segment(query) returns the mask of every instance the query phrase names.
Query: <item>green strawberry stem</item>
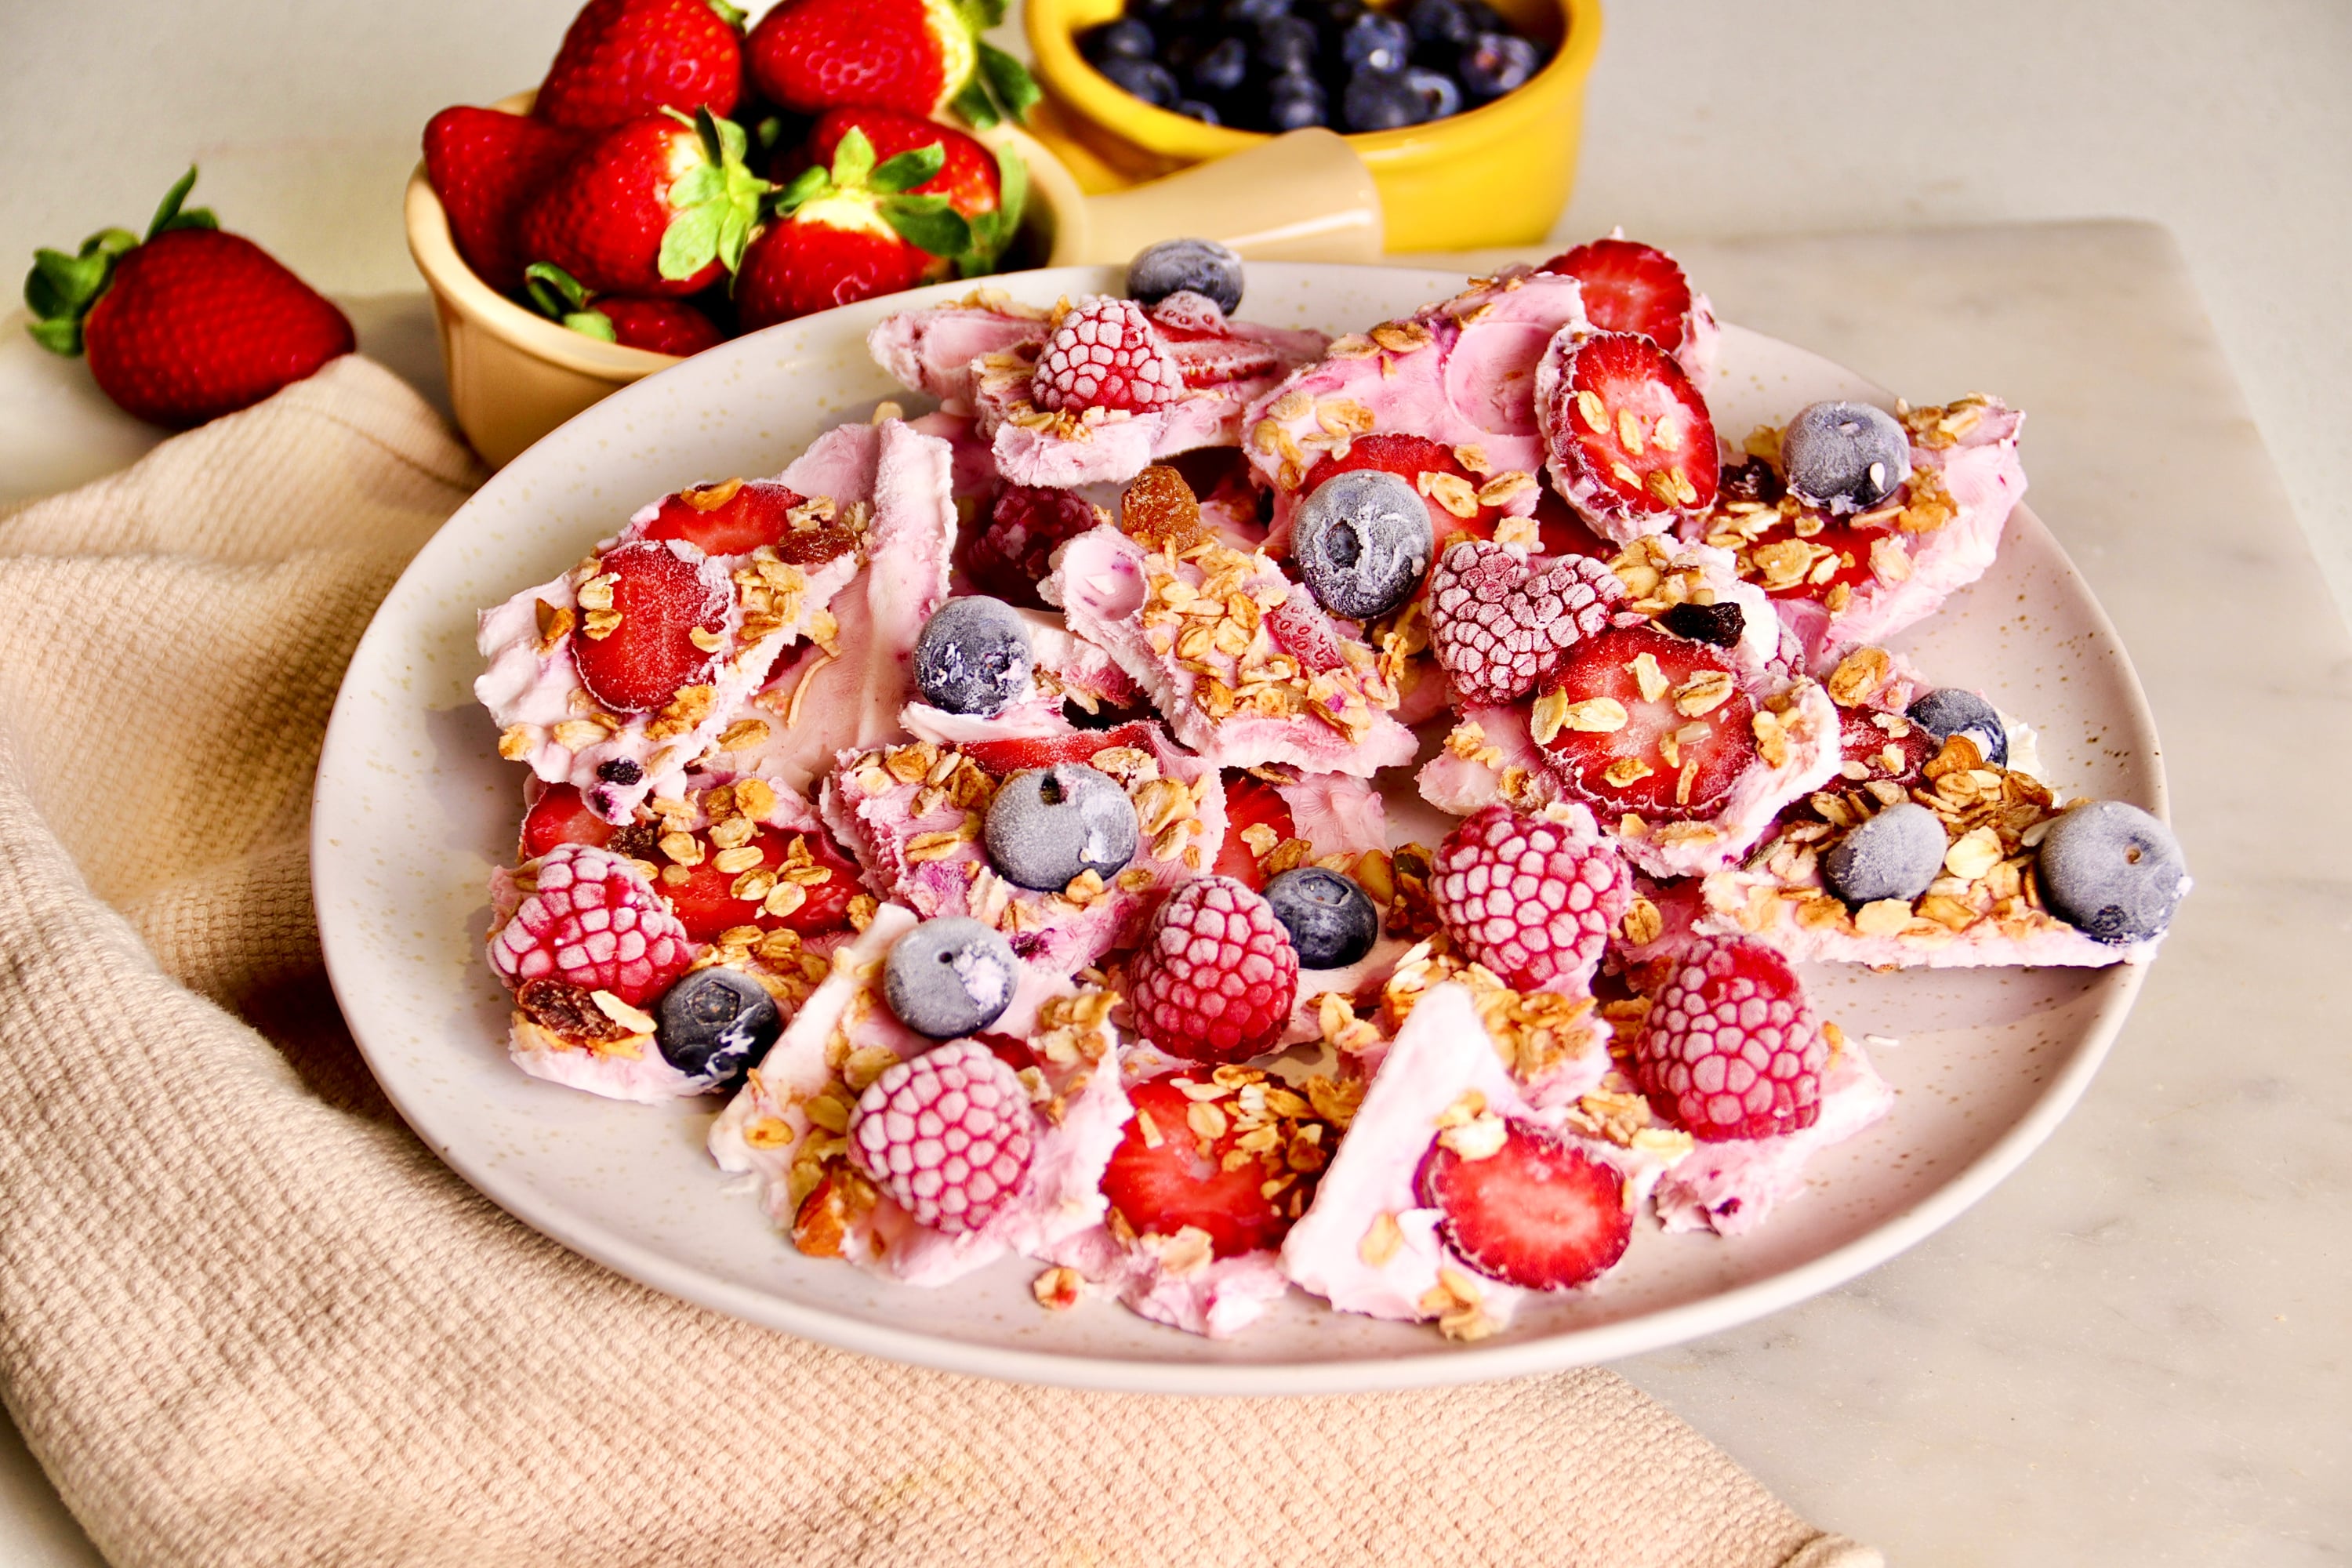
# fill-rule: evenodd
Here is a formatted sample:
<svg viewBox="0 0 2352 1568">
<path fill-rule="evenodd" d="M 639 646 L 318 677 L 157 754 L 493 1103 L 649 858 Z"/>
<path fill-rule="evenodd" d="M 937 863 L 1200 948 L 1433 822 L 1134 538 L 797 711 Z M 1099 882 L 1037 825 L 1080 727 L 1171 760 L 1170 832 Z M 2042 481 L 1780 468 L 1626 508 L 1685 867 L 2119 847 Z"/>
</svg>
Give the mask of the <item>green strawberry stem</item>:
<svg viewBox="0 0 2352 1568">
<path fill-rule="evenodd" d="M 139 236 L 111 226 L 89 237 L 73 255 L 48 248 L 37 249 L 34 267 L 25 280 L 23 297 L 35 320 L 27 325 L 30 335 L 47 350 L 70 358 L 84 352 L 83 321 L 111 283 L 120 258 L 142 242 Z M 184 204 L 197 179 L 197 169 L 193 165 L 168 191 L 145 234 L 146 240 L 174 229 L 216 229 L 215 216 L 207 208 L 184 209 Z"/>
<path fill-rule="evenodd" d="M 1024 66 L 1011 55 L 976 37 L 976 67 L 971 79 L 950 99 L 950 108 L 977 129 L 988 130 L 1008 119 L 1019 123 L 1043 95 Z"/>
<path fill-rule="evenodd" d="M 705 0 L 709 8 L 727 26 L 740 31 L 747 16 L 746 11 L 722 0 Z"/>
<path fill-rule="evenodd" d="M 536 310 L 571 331 L 604 342 L 617 342 L 616 330 L 609 316 L 592 308 L 592 298 L 587 289 L 567 271 L 550 263 L 537 262 L 525 268 L 525 289 Z"/>
<path fill-rule="evenodd" d="M 673 215 L 664 233 L 657 267 L 664 279 L 689 279 L 717 258 L 730 276 L 737 270 L 759 218 L 761 200 L 774 186 L 751 171 L 744 160 L 749 142 L 742 127 L 731 121 L 715 119 L 705 107 L 690 120 L 673 110 L 673 117 L 697 127 L 707 160 L 679 177 L 664 195 Z"/>
</svg>

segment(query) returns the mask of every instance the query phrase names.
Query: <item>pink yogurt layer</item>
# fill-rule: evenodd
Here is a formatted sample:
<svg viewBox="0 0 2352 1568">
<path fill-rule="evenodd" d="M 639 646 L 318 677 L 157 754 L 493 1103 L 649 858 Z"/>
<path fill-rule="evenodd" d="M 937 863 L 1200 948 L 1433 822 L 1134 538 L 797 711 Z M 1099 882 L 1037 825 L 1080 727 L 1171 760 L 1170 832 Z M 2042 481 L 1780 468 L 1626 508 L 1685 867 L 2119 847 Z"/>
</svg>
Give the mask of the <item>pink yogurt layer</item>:
<svg viewBox="0 0 2352 1568">
<path fill-rule="evenodd" d="M 1001 713 L 984 717 L 947 712 L 916 699 L 900 710 L 901 726 L 918 739 L 946 744 L 1067 735 L 1076 730 L 1064 712 L 1067 701 L 1089 712 L 1133 708 L 1144 701 L 1144 692 L 1104 650 L 1069 633 L 1059 615 L 1022 609 L 1017 612 L 1027 625 L 1034 669 L 1027 688 Z"/>
<path fill-rule="evenodd" d="M 1655 877 L 1696 876 L 1722 868 L 1758 842 L 1786 806 L 1822 787 L 1836 775 L 1842 760 L 1839 718 L 1834 705 L 1819 684 L 1805 679 L 1785 688 L 1792 705 L 1781 717 L 1786 752 L 1777 765 L 1759 758 L 1736 782 L 1723 807 L 1712 817 L 1686 822 L 1644 824 L 1634 818 L 1600 822 L 1600 830 L 1636 868 Z M 1416 775 L 1423 798 L 1441 809 L 1462 816 L 1498 801 L 1520 811 L 1537 810 L 1563 797 L 1563 791 L 1528 727 L 1528 704 L 1467 709 L 1444 750 Z"/>
<path fill-rule="evenodd" d="M 1106 651 L 1149 696 L 1179 741 L 1220 767 L 1293 763 L 1306 773 L 1336 773 L 1362 777 L 1413 758 L 1416 740 L 1391 714 L 1398 694 L 1382 669 L 1383 658 L 1328 616 L 1263 553 L 1212 543 L 1175 557 L 1150 551 L 1115 527 L 1104 524 L 1064 544 L 1041 591 L 1048 602 L 1061 605 L 1070 631 Z M 1277 610 L 1316 631 L 1340 657 L 1330 670 L 1308 670 L 1297 657 L 1276 644 L 1268 614 Z M 1251 600 L 1255 624 L 1244 632 L 1229 614 L 1205 617 L 1200 610 L 1229 606 L 1236 596 Z M 1196 626 L 1234 638 L 1230 645 L 1192 644 Z"/>
<path fill-rule="evenodd" d="M 1778 1205 L 1801 1196 L 1805 1190 L 1804 1167 L 1817 1152 L 1852 1137 L 1886 1116 L 1894 1107 L 1895 1092 L 1876 1072 L 1859 1042 L 1848 1037 L 1839 1045 L 1823 1079 L 1820 1116 L 1811 1127 L 1774 1139 L 1700 1142 L 1658 1182 L 1655 1194 L 1658 1215 L 1667 1232 L 1709 1230 L 1722 1236 L 1737 1236 L 1758 1228 Z"/>
<path fill-rule="evenodd" d="M 711 1092 L 716 1085 L 682 1074 L 662 1057 L 651 1033 L 633 1037 L 596 1052 L 569 1045 L 530 1023 L 518 1012 L 510 1026 L 509 1047 L 510 1060 L 528 1076 L 609 1099 L 646 1104 L 698 1097 Z"/>
<path fill-rule="evenodd" d="M 1220 1259 L 1181 1240 L 1152 1236 L 1139 1237 L 1133 1247 L 1126 1246 L 1098 1224 L 1054 1244 L 1044 1255 L 1055 1263 L 1074 1268 L 1090 1283 L 1149 1321 L 1213 1339 L 1229 1338 L 1252 1324 L 1287 1292 L 1289 1283 L 1273 1250 L 1256 1250 Z"/>
<path fill-rule="evenodd" d="M 1052 331 L 1052 316 L 984 289 L 956 305 L 903 312 L 887 319 L 869 334 L 868 346 L 877 363 L 908 388 L 936 395 L 949 411 L 976 415 L 978 435 L 990 442 L 998 473 L 1008 482 L 1056 489 L 1129 479 L 1155 459 L 1202 447 L 1236 444 L 1244 407 L 1289 371 L 1324 352 L 1326 335 L 1227 320 L 1214 302 L 1187 291 L 1172 295 L 1146 312 L 1184 373 L 1185 392 L 1171 404 L 1149 412 L 1092 407 L 1072 416 L 1037 409 L 1029 395 L 1038 353 Z"/>
<path fill-rule="evenodd" d="M 977 1231 L 950 1235 L 919 1225 L 886 1195 L 845 1242 L 844 1256 L 860 1266 L 910 1285 L 940 1286 L 1015 1251 L 1034 1257 L 1100 1222 L 1106 1209 L 1100 1177 L 1131 1113 L 1118 1070 L 1116 1038 L 1106 1019 L 1066 1062 L 1046 1058 L 1039 1068 L 1044 1087 L 1062 1106 L 1060 1121 L 1040 1116 L 1031 1165 L 1019 1194 Z M 901 905 L 884 905 L 866 931 L 835 954 L 834 968 L 709 1131 L 709 1151 L 723 1170 L 758 1178 L 763 1209 L 781 1229 L 793 1225 L 788 1174 L 806 1138 L 838 1138 L 812 1123 L 804 1106 L 837 1079 L 828 1058 L 877 1046 L 906 1060 L 939 1044 L 906 1029 L 890 1015 L 880 991 L 880 969 L 890 945 L 918 922 Z M 994 1027 L 1019 1037 L 1032 1035 L 1045 1003 L 1076 991 L 1067 979 L 1025 971 L 1012 1005 Z"/>
<path fill-rule="evenodd" d="M 1297 372 L 1253 405 L 1244 416 L 1244 451 L 1276 497 L 1275 538 L 1286 538 L 1305 476 L 1324 453 L 1343 454 L 1352 437 L 1373 433 L 1412 434 L 1449 446 L 1507 516 L 1530 516 L 1538 504 L 1545 452 L 1535 417 L 1533 390 L 1537 368 L 1549 341 L 1563 329 L 1589 330 L 1576 279 L 1515 267 L 1407 318 L 1335 340 L 1321 361 Z"/>
<path fill-rule="evenodd" d="M 1629 1207 L 1636 1205 L 1669 1163 L 1659 1153 L 1585 1138 L 1568 1121 L 1572 1098 L 1549 1108 L 1536 1106 L 1505 1067 L 1465 985 L 1447 982 L 1421 995 L 1385 1055 L 1307 1211 L 1286 1237 L 1281 1254 L 1283 1270 L 1294 1282 L 1340 1310 L 1396 1321 L 1428 1321 L 1445 1311 L 1433 1298 L 1468 1299 L 1489 1330 L 1504 1327 L 1529 1291 L 1477 1274 L 1447 1247 L 1440 1234 L 1442 1211 L 1423 1205 L 1418 1187 L 1420 1167 L 1443 1130 L 1441 1117 L 1465 1115 L 1465 1096 L 1480 1096 L 1484 1113 L 1552 1129 L 1624 1173 Z M 1395 1235 L 1383 1246 L 1384 1219 L 1393 1222 Z"/>
</svg>

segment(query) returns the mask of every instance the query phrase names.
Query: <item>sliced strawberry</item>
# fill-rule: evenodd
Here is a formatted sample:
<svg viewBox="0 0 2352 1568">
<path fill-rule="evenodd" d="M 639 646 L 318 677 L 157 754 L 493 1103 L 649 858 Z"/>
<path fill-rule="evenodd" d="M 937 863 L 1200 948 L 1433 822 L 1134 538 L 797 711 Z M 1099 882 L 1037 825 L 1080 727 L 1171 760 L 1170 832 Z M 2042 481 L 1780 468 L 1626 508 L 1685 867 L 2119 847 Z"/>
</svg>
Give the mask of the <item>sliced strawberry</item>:
<svg viewBox="0 0 2352 1568">
<path fill-rule="evenodd" d="M 1238 1131 L 1230 1128 L 1206 1144 L 1187 1121 L 1193 1103 L 1176 1084 L 1181 1073 L 1137 1084 L 1128 1091 L 1136 1114 L 1103 1174 L 1103 1193 L 1134 1233 L 1171 1237 L 1189 1225 L 1208 1233 L 1215 1256 L 1222 1258 L 1277 1247 L 1293 1222 L 1290 1195 L 1312 1179 L 1307 1177 L 1270 1199 L 1262 1189 L 1270 1177 L 1265 1162 L 1248 1153 L 1225 1169 L 1225 1156 L 1236 1152 Z"/>
<path fill-rule="evenodd" d="M 1451 447 L 1418 435 L 1381 433 L 1359 437 L 1349 443 L 1344 457 L 1325 456 L 1310 469 L 1300 492 L 1308 495 L 1324 481 L 1339 473 L 1360 469 L 1379 469 L 1399 475 L 1418 489 L 1424 497 L 1439 547 L 1452 534 L 1465 532 L 1489 539 L 1502 514 L 1498 508 L 1474 501 L 1479 481 L 1459 462 Z M 1434 491 L 1452 493 L 1458 501 L 1465 492 L 1472 496 L 1470 515 L 1464 516 L 1445 507 Z M 1423 474 L 1434 477 L 1424 482 Z"/>
<path fill-rule="evenodd" d="M 1294 585 L 1284 602 L 1263 615 L 1270 640 L 1297 661 L 1303 669 L 1311 673 L 1324 673 L 1339 668 L 1344 662 L 1336 629 L 1303 587 Z"/>
<path fill-rule="evenodd" d="M 1737 780 L 1757 758 L 1752 704 L 1717 647 L 1643 626 L 1610 629 L 1574 645 L 1556 679 L 1542 689 L 1535 713 L 1538 731 L 1557 711 L 1560 728 L 1542 742 L 1556 770 L 1571 791 L 1601 809 L 1605 823 L 1628 811 L 1654 821 L 1707 817 L 1719 808 Z"/>
<path fill-rule="evenodd" d="M 1940 749 L 1942 742 L 1919 724 L 1897 712 L 1868 708 L 1841 710 L 1841 746 L 1845 783 L 1891 782 L 1907 789 L 1920 781 L 1925 765 Z M 1855 768 L 1863 770 L 1861 777 L 1855 777 Z"/>
<path fill-rule="evenodd" d="M 570 641 L 583 685 L 597 701 L 615 713 L 645 712 L 668 703 L 680 688 L 704 679 L 711 669 L 715 655 L 694 643 L 693 633 L 718 634 L 725 624 L 730 596 L 725 584 L 706 581 L 699 559 L 682 558 L 667 542 L 642 541 L 622 544 L 600 558 L 601 576 L 611 577 L 612 606 L 620 622 L 599 638 L 586 626 Z"/>
<path fill-rule="evenodd" d="M 1145 747 L 1150 734 L 1142 722 L 1129 722 L 1106 731 L 1078 731 L 1066 735 L 963 742 L 961 750 L 985 771 L 998 777 L 1062 763 L 1084 763 L 1100 751 L 1112 747 Z"/>
<path fill-rule="evenodd" d="M 1228 826 L 1213 873 L 1231 877 L 1262 891 L 1266 879 L 1258 858 L 1265 851 L 1297 836 L 1296 820 L 1287 803 L 1272 784 L 1252 773 L 1228 771 L 1223 777 Z M 1261 849 L 1249 843 L 1243 835 L 1252 827 L 1265 827 L 1275 837 Z"/>
<path fill-rule="evenodd" d="M 1620 1260 L 1630 1240 L 1633 1218 L 1623 1202 L 1621 1178 L 1615 1169 L 1534 1124 L 1510 1121 L 1500 1151 L 1483 1159 L 1466 1159 L 1441 1142 L 1433 1148 L 1419 1174 L 1423 1200 L 1444 1212 L 1441 1237 L 1466 1264 L 1488 1278 L 1532 1290 L 1566 1290 L 1595 1279 Z"/>
<path fill-rule="evenodd" d="M 1062 544 L 1096 526 L 1098 520 L 1094 506 L 1076 491 L 1007 484 L 996 494 L 987 524 L 966 531 L 959 543 L 960 565 L 978 590 L 1019 606 L 1045 608 L 1036 586 L 1049 572 L 1052 553 Z"/>
<path fill-rule="evenodd" d="M 1899 505 L 1891 504 L 1870 513 L 1835 515 L 1786 501 L 1785 484 L 1768 463 L 1753 458 L 1724 470 L 1716 512 L 1706 520 L 1706 532 L 1714 537 L 1723 529 L 1722 542 L 1738 552 L 1739 573 L 1772 597 L 1832 601 L 1832 608 L 1843 607 L 1846 595 L 1874 580 L 1874 552 L 1884 540 L 1902 548 Z M 1772 510 L 1770 526 L 1754 531 L 1755 509 L 1734 514 L 1724 508 L 1750 501 Z M 1888 499 L 1895 504 L 1907 498 L 1907 489 Z M 1871 515 L 1881 520 L 1868 524 L 1860 520 Z"/>
<path fill-rule="evenodd" d="M 1594 325 L 1606 331 L 1643 334 L 1670 353 L 1681 346 L 1692 322 L 1693 295 L 1684 272 L 1668 254 L 1639 242 L 1612 237 L 1595 240 L 1573 248 L 1544 263 L 1539 270 L 1577 278 L 1581 285 L 1585 312 Z"/>
<path fill-rule="evenodd" d="M 1612 561 L 1622 552 L 1620 547 L 1601 540 L 1555 491 L 1547 487 L 1541 493 L 1535 514 L 1539 532 L 1538 552 L 1548 557 L 1572 555 Z"/>
<path fill-rule="evenodd" d="M 1649 532 L 1710 508 L 1717 497 L 1719 468 L 1715 433 L 1707 405 L 1679 365 L 1657 344 L 1640 335 L 1605 331 L 1548 352 L 1545 375 L 1551 399 L 1539 412 L 1553 475 L 1569 500 L 1590 517 L 1607 521 L 1630 521 Z"/>
<path fill-rule="evenodd" d="M 792 868 L 795 862 L 827 873 L 820 882 L 779 878 L 801 889 L 801 901 L 782 914 L 768 912 L 766 890 L 759 900 L 737 898 L 734 887 L 755 868 L 745 866 L 721 871 L 714 862 L 719 852 L 703 837 L 704 858 L 677 883 L 664 875 L 657 888 L 695 942 L 708 942 L 728 929 L 743 926 L 791 930 L 805 935 L 845 928 L 848 901 L 860 890 L 857 870 L 822 834 L 760 829 L 746 847 L 761 851 L 759 868 L 772 872 Z"/>
<path fill-rule="evenodd" d="M 1212 387 L 1275 374 L 1285 367 L 1280 357 L 1268 346 L 1235 337 L 1221 326 L 1188 318 L 1172 310 L 1155 309 L 1150 313 L 1152 323 L 1176 361 L 1185 385 L 1192 388 Z"/>
<path fill-rule="evenodd" d="M 986 1048 L 1008 1068 L 1018 1073 L 1039 1065 L 1034 1053 L 1027 1042 L 1018 1037 L 992 1031 L 982 1031 L 971 1036 L 971 1040 Z"/>
<path fill-rule="evenodd" d="M 805 498 L 774 481 L 730 479 L 717 483 L 691 488 L 663 498 L 657 516 L 643 531 L 642 537 L 653 540 L 685 540 L 711 556 L 742 555 L 762 545 L 776 546 L 793 531 L 787 513 Z"/>
<path fill-rule="evenodd" d="M 560 844 L 583 844 L 602 847 L 608 844 L 615 830 L 614 826 L 594 816 L 588 808 L 578 789 L 567 783 L 548 785 L 527 813 L 520 830 L 520 859 L 527 861 L 538 858 Z"/>
</svg>

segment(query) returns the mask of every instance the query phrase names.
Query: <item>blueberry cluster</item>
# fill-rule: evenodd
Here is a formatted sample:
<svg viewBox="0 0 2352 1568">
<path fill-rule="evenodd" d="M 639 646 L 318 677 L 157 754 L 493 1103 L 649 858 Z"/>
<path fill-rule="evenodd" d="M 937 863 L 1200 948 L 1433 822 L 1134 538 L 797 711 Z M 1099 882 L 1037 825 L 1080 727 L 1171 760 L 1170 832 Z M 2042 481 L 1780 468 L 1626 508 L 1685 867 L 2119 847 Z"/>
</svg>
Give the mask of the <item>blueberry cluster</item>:
<svg viewBox="0 0 2352 1568">
<path fill-rule="evenodd" d="M 1139 100 L 1209 123 L 1274 133 L 1325 125 L 1351 134 L 1394 130 L 1447 117 L 1525 86 L 1545 62 L 1545 50 L 1513 29 L 1485 0 L 1411 0 L 1391 9 L 1373 9 L 1359 0 L 1128 0 L 1125 15 L 1080 35 L 1080 51 L 1102 74 Z"/>
</svg>

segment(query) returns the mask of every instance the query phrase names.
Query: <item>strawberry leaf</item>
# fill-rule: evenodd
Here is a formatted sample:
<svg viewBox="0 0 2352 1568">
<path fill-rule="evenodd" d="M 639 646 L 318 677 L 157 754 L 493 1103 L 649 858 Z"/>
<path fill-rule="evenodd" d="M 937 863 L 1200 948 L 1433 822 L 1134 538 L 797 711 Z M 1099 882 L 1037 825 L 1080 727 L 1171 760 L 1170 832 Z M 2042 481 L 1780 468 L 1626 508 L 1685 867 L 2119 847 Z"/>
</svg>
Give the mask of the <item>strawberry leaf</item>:
<svg viewBox="0 0 2352 1568">
<path fill-rule="evenodd" d="M 36 342 L 50 352 L 65 357 L 79 357 L 83 352 L 82 326 L 79 319 L 61 318 L 54 320 L 38 321 L 28 323 L 27 330 Z"/>
<path fill-rule="evenodd" d="M 716 258 L 730 275 L 739 265 L 760 214 L 762 199 L 775 187 L 751 171 L 743 161 L 749 142 L 742 128 L 732 121 L 714 119 L 706 109 L 698 110 L 695 121 L 708 161 L 679 176 L 665 194 L 674 215 L 664 233 L 657 267 L 664 279 L 690 279 Z"/>
<path fill-rule="evenodd" d="M 985 82 L 976 73 L 950 100 L 950 106 L 960 117 L 976 129 L 988 130 L 1000 123 L 1002 119 L 988 91 Z"/>
<path fill-rule="evenodd" d="M 833 181 L 824 168 L 813 167 L 803 171 L 773 195 L 770 204 L 772 211 L 779 216 L 788 215 L 801 205 L 831 189 Z"/>
<path fill-rule="evenodd" d="M 703 269 L 719 256 L 723 215 L 716 204 L 707 204 L 679 213 L 671 221 L 664 234 L 658 256 L 658 271 L 663 278 L 675 280 L 688 279 Z"/>
<path fill-rule="evenodd" d="M 569 311 L 582 311 L 587 308 L 590 296 L 584 287 L 566 270 L 549 263 L 536 262 L 526 268 L 524 275 L 526 290 L 540 311 L 551 319 L 561 319 Z"/>
<path fill-rule="evenodd" d="M 971 232 L 965 219 L 947 204 L 945 197 L 897 195 L 887 198 L 878 205 L 879 215 L 903 239 L 931 255 L 953 258 L 971 250 Z"/>
<path fill-rule="evenodd" d="M 832 177 L 835 184 L 845 189 L 862 186 L 874 169 L 876 162 L 875 150 L 869 139 L 861 129 L 853 126 L 843 137 L 836 147 L 832 168 Z"/>
<path fill-rule="evenodd" d="M 217 229 L 216 216 L 207 208 L 183 209 L 183 205 L 197 178 L 197 167 L 192 166 L 170 190 L 158 207 L 145 237 L 151 239 L 172 230 L 191 228 Z"/>
<path fill-rule="evenodd" d="M 994 149 L 999 176 L 999 213 L 1003 240 L 1009 244 L 1024 213 L 1028 191 L 1028 176 L 1025 163 L 1010 146 Z"/>
<path fill-rule="evenodd" d="M 943 142 L 934 142 L 923 147 L 898 154 L 877 166 L 868 177 L 868 186 L 879 194 L 895 194 L 910 191 L 936 176 L 944 165 L 945 153 Z"/>
<path fill-rule="evenodd" d="M 75 255 L 44 247 L 37 251 L 34 267 L 25 279 L 24 300 L 37 320 L 27 325 L 32 336 L 47 349 L 69 357 L 83 352 L 81 321 L 110 285 L 119 258 L 140 244 L 137 237 L 116 227 L 88 237 Z"/>
<path fill-rule="evenodd" d="M 1043 95 L 1024 66 L 1014 57 L 983 41 L 977 41 L 978 76 L 984 80 L 1006 116 L 1019 122 Z"/>
<path fill-rule="evenodd" d="M 583 310 L 563 314 L 560 324 L 573 331 L 604 342 L 617 342 L 616 330 L 610 318 L 600 310 Z"/>
<path fill-rule="evenodd" d="M 724 0 L 705 0 L 709 8 L 727 26 L 740 31 L 747 15 L 744 10 L 728 3 Z"/>
</svg>

